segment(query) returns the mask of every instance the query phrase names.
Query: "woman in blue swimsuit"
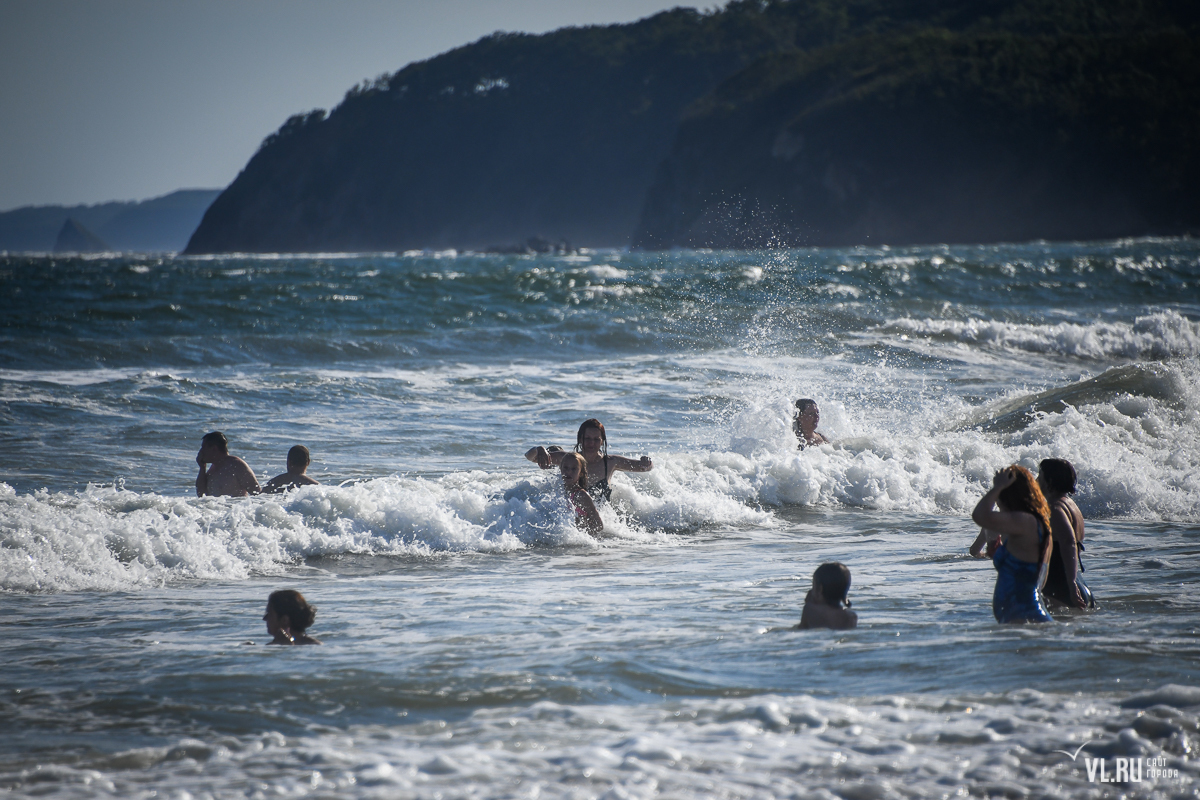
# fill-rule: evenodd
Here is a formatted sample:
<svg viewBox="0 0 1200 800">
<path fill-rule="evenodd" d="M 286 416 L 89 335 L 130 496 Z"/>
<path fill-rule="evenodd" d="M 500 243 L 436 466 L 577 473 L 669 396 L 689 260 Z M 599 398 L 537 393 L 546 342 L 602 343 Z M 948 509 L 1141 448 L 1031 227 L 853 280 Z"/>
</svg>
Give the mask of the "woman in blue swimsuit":
<svg viewBox="0 0 1200 800">
<path fill-rule="evenodd" d="M 996 473 L 992 489 L 980 500 L 972 513 L 973 520 L 980 525 L 987 540 L 1002 539 L 992 559 L 998 574 L 993 597 L 993 611 L 998 623 L 1048 622 L 1052 620 L 1042 603 L 1039 591 L 1044 582 L 1053 542 L 1051 534 L 1049 506 L 1032 474 L 1023 467 L 1013 465 Z"/>
</svg>

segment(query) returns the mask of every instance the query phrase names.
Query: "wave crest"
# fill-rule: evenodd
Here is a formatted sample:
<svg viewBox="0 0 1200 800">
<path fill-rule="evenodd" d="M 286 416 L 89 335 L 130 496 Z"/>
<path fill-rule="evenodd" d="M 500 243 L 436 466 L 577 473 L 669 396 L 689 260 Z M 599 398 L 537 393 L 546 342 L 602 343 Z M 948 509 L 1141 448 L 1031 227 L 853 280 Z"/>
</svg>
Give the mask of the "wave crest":
<svg viewBox="0 0 1200 800">
<path fill-rule="evenodd" d="M 1134 318 L 1134 322 L 1099 322 L 1085 325 L 1064 322 L 1051 325 L 1020 324 L 993 320 L 923 320 L 907 318 L 892 321 L 881 327 L 882 331 L 968 344 L 1038 353 L 1063 355 L 1090 360 L 1109 360 L 1116 358 L 1135 360 L 1162 360 L 1200 357 L 1200 322 L 1194 322 L 1171 310 Z"/>
</svg>

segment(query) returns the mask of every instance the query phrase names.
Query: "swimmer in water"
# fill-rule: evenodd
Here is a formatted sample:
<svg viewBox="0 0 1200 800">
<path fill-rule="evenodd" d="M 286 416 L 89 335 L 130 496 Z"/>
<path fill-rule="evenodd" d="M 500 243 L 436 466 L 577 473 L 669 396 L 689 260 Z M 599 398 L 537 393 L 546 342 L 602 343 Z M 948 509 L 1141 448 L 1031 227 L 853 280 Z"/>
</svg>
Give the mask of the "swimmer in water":
<svg viewBox="0 0 1200 800">
<path fill-rule="evenodd" d="M 593 497 L 609 500 L 611 495 L 610 482 L 617 471 L 648 472 L 653 468 L 653 461 L 644 455 L 637 461 L 621 456 L 608 454 L 605 427 L 599 420 L 594 418 L 583 421 L 577 432 L 577 442 L 573 452 L 583 455 L 589 474 L 594 475 L 589 490 Z M 529 450 L 525 455 L 527 459 L 536 463 L 543 469 L 549 469 L 560 463 L 565 453 L 561 448 L 537 446 Z"/>
<path fill-rule="evenodd" d="M 793 430 L 799 442 L 799 449 L 803 449 L 807 446 L 812 445 L 829 444 L 830 442 L 827 438 L 816 430 L 820 419 L 820 412 L 815 400 L 808 398 L 802 398 L 795 402 L 796 411 L 793 421 Z"/>
<path fill-rule="evenodd" d="M 1094 608 L 1096 602 L 1082 577 L 1083 567 L 1080 554 L 1083 550 L 1084 520 L 1078 507 L 1069 495 L 1075 493 L 1077 476 L 1074 468 L 1068 460 L 1052 458 L 1040 461 L 1037 481 L 1050 507 L 1050 522 L 1055 545 L 1049 562 L 1046 582 L 1043 590 L 1044 596 L 1073 608 Z"/>
<path fill-rule="evenodd" d="M 319 485 L 319 482 L 305 474 L 307 469 L 311 462 L 309 449 L 302 445 L 294 445 L 287 454 L 287 471 L 271 479 L 263 488 L 263 493 L 281 493 L 294 488 L 307 485 Z"/>
<path fill-rule="evenodd" d="M 588 477 L 586 461 L 579 453 L 565 453 L 560 463 L 560 469 L 567 498 L 575 513 L 576 526 L 595 536 L 603 533 L 603 524 L 591 496 L 588 492 Z"/>
<path fill-rule="evenodd" d="M 847 630 L 857 628 L 857 614 L 849 609 L 850 603 L 847 596 L 851 580 L 850 570 L 841 562 L 830 562 L 821 565 L 814 573 L 812 587 L 806 596 L 801 619 L 796 628 L 803 629 L 826 628 L 836 630 Z"/>
<path fill-rule="evenodd" d="M 315 619 L 316 608 L 308 604 L 300 592 L 293 590 L 278 590 L 270 594 L 263 619 L 266 624 L 267 632 L 275 638 L 267 644 L 280 645 L 318 645 L 323 643 L 306 634 L 306 629 L 312 625 Z"/>
<path fill-rule="evenodd" d="M 199 466 L 199 473 L 195 482 L 197 496 L 222 496 L 243 497 L 259 493 L 261 489 L 256 477 L 244 460 L 228 453 L 228 441 L 223 433 L 214 431 L 203 436 L 201 447 L 196 457 L 196 461 Z"/>
<path fill-rule="evenodd" d="M 1031 472 L 1023 467 L 1014 465 L 996 472 L 992 489 L 983 496 L 971 514 L 973 521 L 981 527 L 987 541 L 1003 537 L 992 560 L 998 573 L 993 596 L 993 610 L 996 620 L 1001 623 L 1052 622 L 1041 600 L 1040 591 L 1053 542 L 1051 531 L 1049 507 Z"/>
</svg>

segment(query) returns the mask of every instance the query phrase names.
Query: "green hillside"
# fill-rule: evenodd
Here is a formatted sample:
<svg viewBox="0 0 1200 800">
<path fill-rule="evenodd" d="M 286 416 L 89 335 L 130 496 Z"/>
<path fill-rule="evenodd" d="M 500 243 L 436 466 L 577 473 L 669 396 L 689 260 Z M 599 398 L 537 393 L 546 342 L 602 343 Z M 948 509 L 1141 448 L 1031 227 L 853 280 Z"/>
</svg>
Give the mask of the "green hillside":
<svg viewBox="0 0 1200 800">
<path fill-rule="evenodd" d="M 678 9 L 626 25 L 565 29 L 543 35 L 497 34 L 354 88 L 335 110 L 296 115 L 267 140 L 230 187 L 213 203 L 187 247 L 189 252 L 402 250 L 417 248 L 483 248 L 541 238 L 589 246 L 799 243 L 1099 236 L 1181 231 L 1195 225 L 1195 203 L 1187 201 L 1195 100 L 1196 3 L 1040 0 L 746 1 L 707 13 Z M 1170 178 L 1179 191 L 1154 198 L 1150 183 Z M 1036 216 L 1015 207 L 1039 196 Z M 1047 205 L 1065 206 L 1058 218 L 1042 214 Z"/>
</svg>

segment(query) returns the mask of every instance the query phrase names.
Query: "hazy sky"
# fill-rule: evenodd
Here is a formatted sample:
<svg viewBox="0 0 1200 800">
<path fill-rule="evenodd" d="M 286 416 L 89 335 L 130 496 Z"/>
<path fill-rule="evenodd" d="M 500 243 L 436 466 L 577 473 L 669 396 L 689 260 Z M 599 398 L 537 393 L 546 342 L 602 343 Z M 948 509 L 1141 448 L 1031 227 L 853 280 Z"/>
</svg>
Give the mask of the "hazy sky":
<svg viewBox="0 0 1200 800">
<path fill-rule="evenodd" d="M 336 105 L 351 86 L 498 31 L 542 32 L 565 26 L 629 22 L 675 6 L 712 7 L 689 0 L 225 0 L 0 0 L 0 211 L 31 204 L 67 204 L 146 199 L 181 188 L 221 188 L 230 183 L 264 139 L 293 114 Z"/>
</svg>

